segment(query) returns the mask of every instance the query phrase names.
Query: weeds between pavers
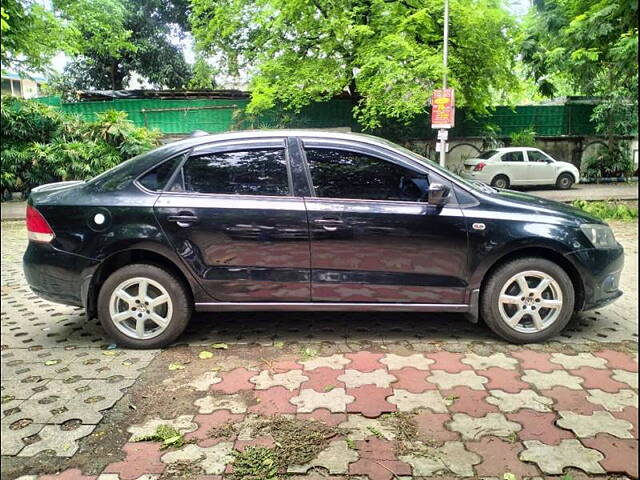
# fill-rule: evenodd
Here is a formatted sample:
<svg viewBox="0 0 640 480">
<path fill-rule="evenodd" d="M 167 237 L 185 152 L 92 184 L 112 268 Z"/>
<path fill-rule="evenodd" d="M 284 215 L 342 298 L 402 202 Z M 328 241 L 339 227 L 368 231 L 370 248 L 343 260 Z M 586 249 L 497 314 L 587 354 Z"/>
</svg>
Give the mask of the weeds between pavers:
<svg viewBox="0 0 640 480">
<path fill-rule="evenodd" d="M 208 436 L 211 438 L 221 438 L 228 439 L 237 434 L 238 426 L 238 422 L 228 421 L 216 427 L 211 428 L 208 432 Z"/>
<path fill-rule="evenodd" d="M 297 419 L 278 416 L 274 416 L 260 421 L 256 424 L 254 431 L 257 435 L 264 434 L 270 435 L 274 441 L 275 447 L 253 446 L 246 447 L 243 451 L 235 451 L 233 463 L 233 478 L 237 480 L 270 479 L 278 478 L 278 472 L 285 472 L 291 465 L 301 465 L 311 462 L 323 450 L 328 446 L 330 439 L 342 432 L 340 428 L 330 426 L 318 421 Z M 223 425 L 219 432 L 224 435 L 236 433 L 236 426 L 232 424 L 228 428 Z"/>
</svg>

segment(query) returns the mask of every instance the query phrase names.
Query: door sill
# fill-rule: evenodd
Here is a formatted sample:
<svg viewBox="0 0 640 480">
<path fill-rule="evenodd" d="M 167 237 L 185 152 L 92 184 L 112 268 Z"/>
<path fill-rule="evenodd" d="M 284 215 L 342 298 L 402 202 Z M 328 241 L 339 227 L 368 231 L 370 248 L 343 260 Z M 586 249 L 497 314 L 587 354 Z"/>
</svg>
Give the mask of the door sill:
<svg viewBox="0 0 640 480">
<path fill-rule="evenodd" d="M 195 310 L 201 312 L 232 311 L 384 311 L 389 312 L 400 311 L 433 312 L 458 312 L 465 313 L 471 311 L 471 305 L 465 304 L 437 304 L 415 303 L 362 303 L 298 302 L 212 302 L 208 303 L 195 303 Z"/>
</svg>

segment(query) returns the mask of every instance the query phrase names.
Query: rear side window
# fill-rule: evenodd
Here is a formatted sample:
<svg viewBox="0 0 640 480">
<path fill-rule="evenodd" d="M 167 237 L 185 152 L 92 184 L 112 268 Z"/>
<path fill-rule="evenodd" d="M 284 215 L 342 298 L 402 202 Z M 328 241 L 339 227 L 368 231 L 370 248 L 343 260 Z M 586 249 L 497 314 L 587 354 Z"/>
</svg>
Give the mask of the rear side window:
<svg viewBox="0 0 640 480">
<path fill-rule="evenodd" d="M 147 189 L 153 191 L 162 191 L 171 177 L 175 169 L 184 157 L 184 155 L 178 155 L 172 159 L 165 161 L 148 172 L 139 179 L 138 182 Z"/>
<path fill-rule="evenodd" d="M 255 150 L 213 153 L 190 157 L 183 166 L 182 177 L 177 180 L 183 182 L 183 191 L 187 192 L 211 194 L 263 195 L 278 196 L 285 196 L 290 194 L 285 153 L 283 149 L 262 149 Z"/>
<path fill-rule="evenodd" d="M 489 150 L 491 151 L 486 151 L 479 154 L 476 158 L 481 159 L 488 159 L 495 155 L 498 152 L 494 150 Z"/>
<path fill-rule="evenodd" d="M 317 149 L 305 149 L 306 155 L 310 170 L 313 184 L 318 197 L 402 201 L 419 201 L 426 193 L 428 189 L 428 182 L 427 175 L 396 164 L 360 153 L 339 150 Z"/>
<path fill-rule="evenodd" d="M 520 151 L 514 151 L 510 152 L 507 152 L 502 155 L 501 160 L 503 162 L 522 162 L 524 161 L 524 157 L 522 152 Z"/>
</svg>

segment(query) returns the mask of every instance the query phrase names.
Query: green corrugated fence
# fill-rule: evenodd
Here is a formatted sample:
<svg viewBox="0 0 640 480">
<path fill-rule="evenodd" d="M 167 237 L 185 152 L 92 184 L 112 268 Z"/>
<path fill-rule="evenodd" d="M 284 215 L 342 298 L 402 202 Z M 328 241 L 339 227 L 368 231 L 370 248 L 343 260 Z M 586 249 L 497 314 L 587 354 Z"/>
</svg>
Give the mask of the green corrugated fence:
<svg viewBox="0 0 640 480">
<path fill-rule="evenodd" d="M 136 125 L 157 129 L 166 134 L 188 134 L 196 130 L 203 130 L 212 133 L 244 128 L 278 128 L 282 127 L 299 128 L 327 128 L 348 127 L 355 131 L 362 130 L 352 116 L 352 105 L 349 99 L 335 99 L 310 105 L 297 114 L 275 111 L 264 113 L 250 123 L 240 121 L 242 114 L 248 102 L 247 98 L 227 99 L 119 99 L 70 103 L 61 102 L 59 97 L 41 97 L 38 101 L 54 106 L 64 112 L 78 115 L 87 120 L 95 120 L 95 114 L 113 109 L 124 111 Z M 502 137 L 526 129 L 533 129 L 538 136 L 594 135 L 596 130 L 590 119 L 594 104 L 568 103 L 561 105 L 546 105 L 507 107 L 496 107 L 490 115 L 473 118 L 462 109 L 456 110 L 456 126 L 450 133 L 451 138 L 486 136 L 490 127 Z M 395 139 L 427 139 L 435 137 L 435 132 L 430 126 L 428 114 L 417 116 L 409 125 L 389 123 L 371 133 Z"/>
</svg>

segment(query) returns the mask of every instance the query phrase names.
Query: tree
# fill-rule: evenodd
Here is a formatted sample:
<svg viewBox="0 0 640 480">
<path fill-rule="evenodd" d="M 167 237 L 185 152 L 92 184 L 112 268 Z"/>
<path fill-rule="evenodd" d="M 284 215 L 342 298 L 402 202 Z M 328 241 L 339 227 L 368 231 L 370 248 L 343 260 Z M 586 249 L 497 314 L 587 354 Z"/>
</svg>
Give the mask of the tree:
<svg viewBox="0 0 640 480">
<path fill-rule="evenodd" d="M 186 61 L 179 43 L 188 25 L 188 4 L 186 0 L 167 2 L 160 0 L 111 0 L 107 2 L 92 0 L 58 0 L 57 6 L 71 19 L 79 24 L 83 42 L 81 51 L 65 69 L 63 74 L 54 79 L 54 87 L 63 92 L 95 88 L 96 89 L 125 89 L 135 73 L 159 88 L 177 88 L 185 86 L 191 77 L 191 68 Z M 95 13 L 106 11 L 118 34 L 105 39 L 98 17 L 93 24 L 87 22 L 88 12 L 81 9 L 82 3 L 89 3 L 99 8 Z M 110 6 L 110 12 L 104 9 L 105 4 Z"/>
<path fill-rule="evenodd" d="M 352 97 L 355 117 L 367 128 L 377 127 L 386 119 L 406 121 L 424 112 L 433 89 L 441 86 L 442 71 L 443 0 L 347 0 L 339 2 L 328 0 L 193 0 L 191 21 L 197 48 L 208 54 L 221 56 L 225 74 L 250 73 L 252 95 L 248 112 L 258 112 L 280 105 L 296 111 L 312 102 L 324 100 L 344 92 Z M 479 113 L 486 112 L 494 92 L 508 89 L 517 80 L 512 72 L 515 47 L 509 39 L 515 26 L 500 0 L 451 0 L 449 84 L 457 89 L 457 103 Z"/>
<path fill-rule="evenodd" d="M 608 136 L 609 151 L 614 151 L 614 135 L 627 133 L 637 129 L 638 47 L 638 8 L 636 0 L 535 0 L 533 8 L 525 22 L 526 38 L 523 44 L 523 60 L 537 80 L 541 93 L 551 97 L 558 93 L 602 96 L 602 102 L 594 110 L 594 117 L 598 130 Z M 564 87 L 558 88 L 561 83 Z"/>
<path fill-rule="evenodd" d="M 68 38 L 72 32 L 53 13 L 36 2 L 16 0 L 1 0 L 1 32 L 2 36 L 0 60 L 3 68 L 9 69 L 19 72 L 44 72 L 52 58 L 61 50 L 72 51 L 74 47 Z"/>
</svg>

